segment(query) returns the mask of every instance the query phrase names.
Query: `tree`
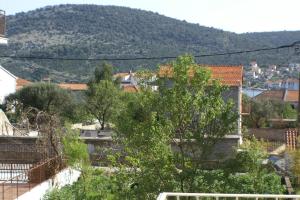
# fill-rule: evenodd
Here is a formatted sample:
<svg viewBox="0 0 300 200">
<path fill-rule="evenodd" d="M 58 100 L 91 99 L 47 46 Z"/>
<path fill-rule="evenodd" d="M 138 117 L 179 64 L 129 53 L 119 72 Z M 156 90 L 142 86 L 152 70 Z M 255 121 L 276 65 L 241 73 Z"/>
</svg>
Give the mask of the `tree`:
<svg viewBox="0 0 300 200">
<path fill-rule="evenodd" d="M 30 108 L 35 108 L 41 111 L 47 112 L 49 114 L 61 114 L 68 108 L 72 101 L 69 91 L 59 88 L 57 85 L 48 83 L 34 83 L 19 90 L 14 94 L 7 97 L 6 102 L 15 102 L 19 104 L 19 108 L 23 110 Z"/>
<path fill-rule="evenodd" d="M 91 83 L 100 83 L 101 79 L 102 80 L 112 81 L 113 75 L 113 69 L 112 65 L 109 64 L 105 62 L 103 62 L 101 66 L 101 69 L 97 67 L 95 69 L 94 73 L 94 77 L 91 81 Z"/>
<path fill-rule="evenodd" d="M 233 108 L 233 103 L 224 101 L 222 97 L 225 88 L 216 81 L 210 81 L 210 73 L 206 69 L 200 68 L 194 63 L 192 57 L 186 56 L 182 56 L 171 64 L 173 70 L 172 83 L 166 78 L 159 79 L 159 93 L 154 93 L 146 87 L 137 97 L 136 101 L 129 102 L 126 109 L 122 112 L 116 124 L 118 136 L 125 148 L 126 160 L 130 166 L 137 170 L 131 180 L 138 183 L 137 197 L 146 199 L 154 196 L 159 191 L 178 188 L 183 192 L 196 190 L 193 184 L 197 170 L 201 168 L 203 161 L 209 157 L 212 146 L 225 135 L 231 133 L 235 128 L 237 117 Z"/>
<path fill-rule="evenodd" d="M 269 126 L 269 119 L 275 118 L 276 119 L 295 119 L 297 116 L 297 111 L 288 103 L 271 100 L 267 99 L 265 100 L 255 99 L 251 99 L 248 97 L 244 95 L 243 98 L 243 104 L 246 105 L 250 105 L 250 115 L 245 117 L 244 120 L 244 124 L 245 124 L 249 127 L 253 127 L 258 128 L 265 127 Z"/>
<path fill-rule="evenodd" d="M 94 83 L 89 86 L 89 88 L 86 93 L 86 106 L 90 113 L 98 120 L 101 125 L 101 130 L 104 130 L 105 126 L 106 123 L 111 120 L 114 115 L 117 111 L 119 90 L 118 90 L 113 82 L 106 80 L 102 80 L 98 83 Z"/>
</svg>

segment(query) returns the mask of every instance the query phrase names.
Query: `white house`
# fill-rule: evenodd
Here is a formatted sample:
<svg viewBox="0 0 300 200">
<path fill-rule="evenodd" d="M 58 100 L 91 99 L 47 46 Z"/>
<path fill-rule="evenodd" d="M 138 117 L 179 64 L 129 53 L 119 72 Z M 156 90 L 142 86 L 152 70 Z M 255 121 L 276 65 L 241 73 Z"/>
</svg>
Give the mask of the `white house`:
<svg viewBox="0 0 300 200">
<path fill-rule="evenodd" d="M 26 85 L 30 84 L 31 82 L 17 77 L 1 66 L 0 67 L 0 104 L 2 104 L 6 96 L 7 96 L 10 94 L 14 93 L 19 89 Z"/>
<path fill-rule="evenodd" d="M 4 103 L 3 102 L 5 98 L 5 97 L 12 93 L 16 92 L 16 88 L 17 86 L 16 81 L 17 83 L 17 77 L 15 76 L 11 73 L 1 66 L 0 67 L 0 99 L 0 103 Z"/>
</svg>

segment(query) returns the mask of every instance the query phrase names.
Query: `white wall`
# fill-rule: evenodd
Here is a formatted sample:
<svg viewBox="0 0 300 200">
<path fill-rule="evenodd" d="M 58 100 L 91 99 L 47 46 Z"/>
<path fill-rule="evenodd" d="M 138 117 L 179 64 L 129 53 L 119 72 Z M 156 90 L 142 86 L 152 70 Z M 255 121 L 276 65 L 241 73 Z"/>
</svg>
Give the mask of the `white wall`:
<svg viewBox="0 0 300 200">
<path fill-rule="evenodd" d="M 29 191 L 20 196 L 16 199 L 14 200 L 41 200 L 48 191 L 50 191 L 55 188 L 60 188 L 66 185 L 71 184 L 72 184 L 77 181 L 80 176 L 81 172 L 80 171 L 69 168 L 63 170 L 59 173 L 55 175 L 52 179 L 49 179 L 36 186 Z"/>
<path fill-rule="evenodd" d="M 0 66 L 0 104 L 4 102 L 5 97 L 12 93 L 14 93 L 16 90 L 16 77 L 14 76 L 3 68 L 3 67 Z"/>
</svg>

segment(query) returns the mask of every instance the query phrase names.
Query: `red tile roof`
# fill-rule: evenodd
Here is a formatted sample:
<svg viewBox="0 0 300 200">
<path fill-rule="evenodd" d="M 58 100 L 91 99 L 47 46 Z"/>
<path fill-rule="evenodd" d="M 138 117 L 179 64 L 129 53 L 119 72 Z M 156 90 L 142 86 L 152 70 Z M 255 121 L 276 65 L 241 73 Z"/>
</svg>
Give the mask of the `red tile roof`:
<svg viewBox="0 0 300 200">
<path fill-rule="evenodd" d="M 25 79 L 19 78 L 17 78 L 16 83 L 16 89 L 18 90 L 24 87 L 25 86 L 26 86 L 32 83 L 32 82 L 29 81 Z"/>
<path fill-rule="evenodd" d="M 287 91 L 286 92 L 286 93 L 284 101 L 287 102 L 298 102 L 299 95 L 299 91 L 295 90 L 289 90 Z"/>
<path fill-rule="evenodd" d="M 139 91 L 138 87 L 133 85 L 126 85 L 122 86 L 123 91 L 125 92 L 134 93 Z"/>
<path fill-rule="evenodd" d="M 283 101 L 285 93 L 285 91 L 283 90 L 269 90 L 265 91 L 255 97 L 255 99 L 262 100 L 272 100 Z"/>
<path fill-rule="evenodd" d="M 243 77 L 243 67 L 241 66 L 213 66 L 203 65 L 199 65 L 199 67 L 203 67 L 211 71 L 212 73 L 210 78 L 220 80 L 221 83 L 228 86 L 238 86 L 242 85 Z M 170 66 L 161 66 L 159 70 L 158 75 L 161 77 L 166 77 L 171 78 L 173 75 L 173 68 Z M 193 72 L 192 68 L 189 72 L 190 76 L 192 76 Z"/>
<path fill-rule="evenodd" d="M 58 85 L 58 86 L 64 89 L 73 90 L 71 91 L 76 91 L 87 90 L 88 87 L 87 84 L 79 83 L 61 83 L 59 84 Z"/>
</svg>

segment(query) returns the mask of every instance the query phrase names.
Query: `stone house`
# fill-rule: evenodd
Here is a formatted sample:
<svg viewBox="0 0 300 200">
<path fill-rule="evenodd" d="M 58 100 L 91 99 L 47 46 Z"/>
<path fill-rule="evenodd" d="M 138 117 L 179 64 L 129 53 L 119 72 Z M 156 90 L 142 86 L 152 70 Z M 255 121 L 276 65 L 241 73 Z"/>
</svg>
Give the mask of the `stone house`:
<svg viewBox="0 0 300 200">
<path fill-rule="evenodd" d="M 238 118 L 236 131 L 229 135 L 224 138 L 224 144 L 227 143 L 225 140 L 231 140 L 230 144 L 236 146 L 242 143 L 242 131 L 241 133 L 242 127 L 242 92 L 243 70 L 243 66 L 217 66 L 199 65 L 199 67 L 204 67 L 211 71 L 211 79 L 218 80 L 224 85 L 228 87 L 229 89 L 225 91 L 222 95 L 225 100 L 233 99 L 235 105 L 235 109 L 238 114 Z M 158 76 L 161 77 L 170 79 L 170 85 L 172 81 L 172 68 L 169 66 L 161 66 L 158 73 Z"/>
</svg>

